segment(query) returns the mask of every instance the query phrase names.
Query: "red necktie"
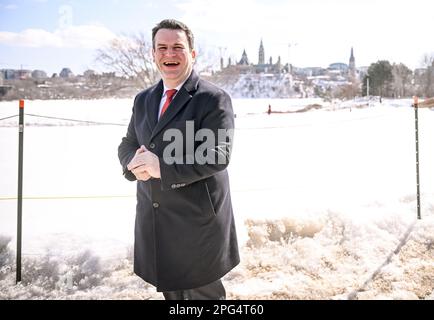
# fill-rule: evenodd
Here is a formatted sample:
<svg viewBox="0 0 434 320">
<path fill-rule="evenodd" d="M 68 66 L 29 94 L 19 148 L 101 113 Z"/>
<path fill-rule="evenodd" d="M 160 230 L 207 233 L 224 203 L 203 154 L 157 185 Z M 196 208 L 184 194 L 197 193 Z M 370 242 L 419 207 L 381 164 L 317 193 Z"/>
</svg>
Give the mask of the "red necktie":
<svg viewBox="0 0 434 320">
<path fill-rule="evenodd" d="M 167 97 L 165 102 L 161 110 L 160 115 L 160 119 L 161 117 L 167 109 L 177 91 L 176 89 L 170 89 L 166 91 L 166 93 Z"/>
</svg>

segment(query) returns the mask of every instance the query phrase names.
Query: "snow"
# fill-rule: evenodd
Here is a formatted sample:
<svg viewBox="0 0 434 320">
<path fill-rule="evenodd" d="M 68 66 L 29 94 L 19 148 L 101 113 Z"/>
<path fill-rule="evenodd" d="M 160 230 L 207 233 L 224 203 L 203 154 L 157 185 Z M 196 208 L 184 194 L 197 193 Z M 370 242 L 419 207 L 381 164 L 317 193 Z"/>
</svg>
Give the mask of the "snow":
<svg viewBox="0 0 434 320">
<path fill-rule="evenodd" d="M 237 126 L 229 172 L 240 245 L 241 264 L 223 278 L 229 299 L 434 299 L 434 149 L 431 140 L 434 135 L 434 111 L 427 109 L 419 109 L 421 200 L 421 220 L 416 220 L 416 199 L 414 113 L 410 100 L 356 101 L 326 103 L 318 99 L 233 99 Z M 132 273 L 132 251 L 135 208 L 135 184 L 123 179 L 117 157 L 117 147 L 126 130 L 132 106 L 131 99 L 107 99 L 103 100 L 26 101 L 26 113 L 46 116 L 104 122 L 120 125 L 102 125 L 26 116 L 24 164 L 23 243 L 23 281 L 15 286 L 16 206 L 18 143 L 17 117 L 0 122 L 0 299 L 163 299 L 162 295 Z M 18 113 L 18 102 L 0 102 L 0 119 Z M 322 105 L 321 109 L 295 113 L 312 104 Z M 266 114 L 269 103 L 278 113 Z"/>
</svg>

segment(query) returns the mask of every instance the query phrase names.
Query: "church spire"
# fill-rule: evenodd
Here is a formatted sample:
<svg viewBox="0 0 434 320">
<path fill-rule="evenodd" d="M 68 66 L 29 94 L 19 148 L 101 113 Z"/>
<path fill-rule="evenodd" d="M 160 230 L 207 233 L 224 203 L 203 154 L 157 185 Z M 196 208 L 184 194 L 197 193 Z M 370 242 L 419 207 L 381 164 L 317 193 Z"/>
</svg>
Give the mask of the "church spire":
<svg viewBox="0 0 434 320">
<path fill-rule="evenodd" d="M 259 65 L 264 64 L 265 64 L 265 57 L 263 43 L 261 38 L 261 40 L 259 50 L 259 56 L 258 63 Z"/>
<path fill-rule="evenodd" d="M 356 71 L 355 63 L 355 59 L 353 51 L 353 47 L 351 47 L 351 53 L 349 61 L 349 69 L 350 75 L 354 76 Z"/>
<path fill-rule="evenodd" d="M 241 59 L 238 64 L 241 65 L 249 65 L 248 59 L 245 49 L 244 49 Z"/>
</svg>

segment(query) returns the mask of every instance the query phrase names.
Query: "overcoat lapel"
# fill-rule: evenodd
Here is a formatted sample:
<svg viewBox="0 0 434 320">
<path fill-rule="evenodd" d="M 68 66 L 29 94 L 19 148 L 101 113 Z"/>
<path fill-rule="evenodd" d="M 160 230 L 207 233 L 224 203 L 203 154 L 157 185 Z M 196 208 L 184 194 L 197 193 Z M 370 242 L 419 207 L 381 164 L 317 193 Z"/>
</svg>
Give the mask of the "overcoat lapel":
<svg viewBox="0 0 434 320">
<path fill-rule="evenodd" d="M 163 129 L 167 126 L 176 115 L 178 113 L 186 106 L 191 99 L 194 92 L 197 88 L 197 84 L 199 79 L 194 70 L 189 78 L 182 87 L 169 106 L 165 113 L 161 116 L 159 120 L 154 127 L 152 133 L 151 140 Z M 158 115 L 155 115 L 155 119 L 157 119 Z M 158 106 L 157 108 L 157 114 L 158 112 Z M 161 94 L 160 97 L 161 100 Z"/>
<path fill-rule="evenodd" d="M 160 81 L 156 86 L 151 94 L 147 96 L 147 101 L 145 102 L 145 106 L 147 106 L 147 110 L 148 114 L 147 119 L 147 123 L 149 127 L 151 132 L 153 132 L 156 126 L 158 119 L 158 115 L 159 107 L 161 99 L 163 92 L 163 83 L 160 79 Z"/>
</svg>

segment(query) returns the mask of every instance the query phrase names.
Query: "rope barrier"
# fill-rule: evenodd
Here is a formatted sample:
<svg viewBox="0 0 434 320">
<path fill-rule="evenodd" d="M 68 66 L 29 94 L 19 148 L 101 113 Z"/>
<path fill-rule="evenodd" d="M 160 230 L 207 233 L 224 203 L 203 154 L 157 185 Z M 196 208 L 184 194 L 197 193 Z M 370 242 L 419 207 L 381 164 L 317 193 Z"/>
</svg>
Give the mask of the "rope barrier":
<svg viewBox="0 0 434 320">
<path fill-rule="evenodd" d="M 246 127 L 234 128 L 237 130 L 250 130 L 261 129 L 259 130 L 268 129 L 278 129 L 289 128 L 302 127 L 306 127 L 315 125 L 316 124 L 311 124 L 307 124 L 289 125 L 261 127 Z M 384 117 L 388 115 L 385 114 L 381 114 L 381 115 L 372 116 L 368 117 L 361 117 L 350 119 L 348 119 L 337 121 L 322 122 L 319 124 L 324 125 L 331 125 L 339 123 L 343 123 L 357 121 L 366 120 Z"/>
<path fill-rule="evenodd" d="M 17 117 L 19 116 L 17 115 L 12 115 L 14 116 L 9 116 L 4 118 L 0 118 L 0 121 L 12 118 Z"/>
<path fill-rule="evenodd" d="M 87 120 L 75 119 L 69 118 L 65 118 L 50 116 L 39 115 L 35 114 L 30 114 L 26 113 L 24 114 L 28 116 L 35 117 L 49 119 L 59 120 L 75 122 L 91 124 L 96 125 L 110 125 L 123 126 L 127 126 L 127 124 L 116 123 L 110 122 L 103 122 Z M 0 118 L 0 121 L 10 119 L 16 117 L 18 117 L 18 115 L 12 115 L 14 116 L 3 117 L 5 118 Z"/>
<path fill-rule="evenodd" d="M 84 123 L 92 125 L 104 125 L 123 126 L 127 126 L 127 124 L 118 123 L 110 122 L 103 122 L 77 119 L 48 116 L 33 114 L 24 113 L 25 115 L 33 117 L 49 119 L 58 120 L 69 121 L 73 122 Z M 258 129 L 262 130 L 267 129 L 281 129 L 286 128 L 301 127 L 312 126 L 315 124 L 301 124 L 297 125 L 289 125 L 275 126 L 253 127 L 244 127 L 234 128 L 237 130 L 251 130 Z M 325 122 L 320 123 L 323 125 L 325 124 L 328 125 L 332 124 L 349 122 L 369 119 L 380 118 L 386 116 L 386 114 L 368 117 L 362 117 L 356 118 L 337 121 Z M 14 115 L 4 118 L 0 118 L 0 121 L 16 117 L 19 115 Z"/>
<path fill-rule="evenodd" d="M 47 116 L 32 114 L 25 113 L 25 115 L 34 117 L 50 119 L 60 120 L 76 122 L 92 124 L 105 125 L 112 125 L 123 126 L 127 126 L 127 124 L 114 123 L 108 122 L 103 122 L 84 120 L 67 118 L 63 118 L 51 116 Z"/>
<path fill-rule="evenodd" d="M 400 252 L 402 248 L 408 241 L 416 223 L 418 223 L 416 219 L 409 227 L 405 233 L 395 249 L 390 253 L 386 259 L 368 278 L 362 285 L 360 288 L 354 290 L 346 296 L 348 300 L 353 300 L 357 299 L 357 295 L 361 292 L 365 291 L 369 283 L 375 280 L 377 276 L 381 273 L 384 267 L 392 262 L 392 258 Z"/>
<path fill-rule="evenodd" d="M 56 254 L 42 253 L 22 253 L 23 256 L 34 257 L 53 257 L 60 258 L 63 260 L 68 260 L 69 256 L 67 255 Z M 98 258 L 102 261 L 104 262 L 113 261 L 117 261 L 121 262 L 123 259 L 127 259 L 128 261 L 128 257 L 115 257 L 99 256 L 95 256 Z M 127 249 L 134 243 L 127 243 L 124 241 L 119 241 L 119 243 L 122 243 L 125 247 L 125 249 Z M 72 253 L 75 254 L 77 253 Z"/>
</svg>

